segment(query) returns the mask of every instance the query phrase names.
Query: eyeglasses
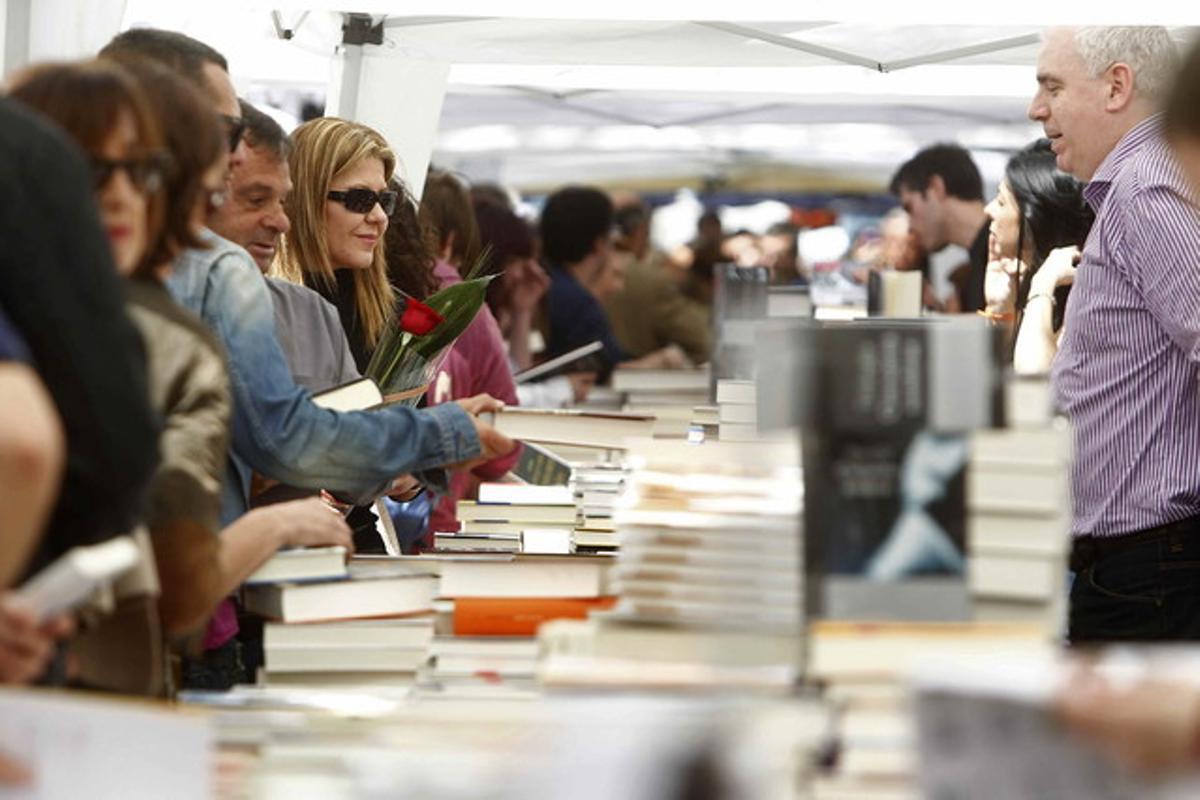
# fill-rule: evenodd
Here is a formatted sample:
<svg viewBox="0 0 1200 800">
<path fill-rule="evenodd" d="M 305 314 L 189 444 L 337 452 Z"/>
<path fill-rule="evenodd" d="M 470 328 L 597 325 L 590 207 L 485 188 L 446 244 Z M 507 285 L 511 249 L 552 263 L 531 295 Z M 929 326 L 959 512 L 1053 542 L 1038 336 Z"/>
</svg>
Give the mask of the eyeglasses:
<svg viewBox="0 0 1200 800">
<path fill-rule="evenodd" d="M 229 152 L 233 153 L 237 148 L 245 129 L 246 124 L 244 118 L 235 117 L 221 113 L 221 117 L 226 126 L 227 132 Z"/>
<path fill-rule="evenodd" d="M 118 170 L 124 171 L 135 189 L 141 194 L 152 194 L 160 190 L 163 186 L 168 159 L 162 153 L 145 157 L 114 160 L 93 155 L 89 156 L 94 188 L 98 191 L 108 184 Z"/>
<path fill-rule="evenodd" d="M 343 204 L 347 210 L 356 213 L 366 214 L 371 212 L 377 204 L 382 208 L 385 214 L 390 215 L 394 212 L 397 198 L 397 192 L 389 190 L 378 192 L 363 188 L 355 188 L 343 191 L 331 191 L 327 192 L 327 198 Z"/>
</svg>

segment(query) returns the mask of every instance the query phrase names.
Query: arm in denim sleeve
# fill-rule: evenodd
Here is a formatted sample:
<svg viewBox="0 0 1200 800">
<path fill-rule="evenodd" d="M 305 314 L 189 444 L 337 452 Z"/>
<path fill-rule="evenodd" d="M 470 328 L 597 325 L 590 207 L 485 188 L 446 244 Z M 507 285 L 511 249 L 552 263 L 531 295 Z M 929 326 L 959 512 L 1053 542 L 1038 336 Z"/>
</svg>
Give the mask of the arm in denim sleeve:
<svg viewBox="0 0 1200 800">
<path fill-rule="evenodd" d="M 1129 265 L 1132 278 L 1146 299 L 1147 308 L 1174 342 L 1193 363 L 1200 363 L 1200 211 L 1183 196 L 1167 186 L 1154 186 L 1139 192 L 1127 209 L 1125 231 L 1127 253 L 1134 254 Z"/>
<path fill-rule="evenodd" d="M 233 451 L 254 470 L 282 482 L 306 488 L 324 488 L 349 494 L 364 502 L 379 492 L 395 475 L 473 458 L 482 451 L 471 419 L 460 407 L 452 404 L 422 412 L 399 406 L 381 410 L 340 413 L 315 406 L 308 392 L 295 385 L 277 340 L 271 301 L 263 279 L 247 255 L 233 248 L 220 255 L 208 274 L 202 314 L 227 349 L 234 402 Z"/>
</svg>

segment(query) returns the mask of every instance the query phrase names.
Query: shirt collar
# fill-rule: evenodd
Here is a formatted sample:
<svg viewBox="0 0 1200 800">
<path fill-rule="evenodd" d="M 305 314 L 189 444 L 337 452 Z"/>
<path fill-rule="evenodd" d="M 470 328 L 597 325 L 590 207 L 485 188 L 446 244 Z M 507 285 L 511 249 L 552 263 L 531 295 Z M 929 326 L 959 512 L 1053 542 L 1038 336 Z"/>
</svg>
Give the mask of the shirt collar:
<svg viewBox="0 0 1200 800">
<path fill-rule="evenodd" d="M 1128 159 L 1148 140 L 1158 135 L 1161 130 L 1162 114 L 1153 114 L 1135 126 L 1124 135 L 1100 165 L 1093 177 L 1086 185 L 1083 192 L 1085 200 L 1097 211 L 1103 204 L 1112 183 Z"/>
</svg>

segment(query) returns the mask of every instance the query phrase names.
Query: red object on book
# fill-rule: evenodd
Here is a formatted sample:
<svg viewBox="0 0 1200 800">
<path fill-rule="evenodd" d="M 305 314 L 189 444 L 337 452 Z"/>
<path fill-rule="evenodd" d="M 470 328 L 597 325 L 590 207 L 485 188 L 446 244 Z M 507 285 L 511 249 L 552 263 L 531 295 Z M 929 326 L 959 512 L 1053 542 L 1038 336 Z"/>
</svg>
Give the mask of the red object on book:
<svg viewBox="0 0 1200 800">
<path fill-rule="evenodd" d="M 542 622 L 557 619 L 585 619 L 591 610 L 603 610 L 611 608 L 616 603 L 616 597 L 606 596 L 593 598 L 456 598 L 454 602 L 453 629 L 455 636 L 534 636 Z"/>
<path fill-rule="evenodd" d="M 427 335 L 443 322 L 444 318 L 427 305 L 411 297 L 402 298 L 404 307 L 399 320 L 400 327 L 403 331 L 417 335 Z"/>
</svg>

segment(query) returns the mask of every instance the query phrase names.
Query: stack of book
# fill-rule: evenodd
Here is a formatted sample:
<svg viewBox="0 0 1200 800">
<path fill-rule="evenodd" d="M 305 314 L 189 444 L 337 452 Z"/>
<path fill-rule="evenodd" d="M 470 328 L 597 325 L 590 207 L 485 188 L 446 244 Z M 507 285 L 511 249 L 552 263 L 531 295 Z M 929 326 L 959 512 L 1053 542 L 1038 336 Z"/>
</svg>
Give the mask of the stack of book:
<svg viewBox="0 0 1200 800">
<path fill-rule="evenodd" d="M 614 516 L 617 508 L 629 487 L 630 469 L 624 462 L 596 463 L 580 463 L 573 467 L 570 484 L 574 492 L 580 515 L 580 522 L 574 533 L 575 551 L 580 552 L 615 551 L 618 546 Z"/>
<path fill-rule="evenodd" d="M 718 406 L 718 435 L 721 441 L 752 441 L 758 439 L 757 414 L 757 395 L 755 382 L 746 380 L 718 380 L 716 398 Z"/>
<path fill-rule="evenodd" d="M 977 432 L 971 437 L 967 487 L 967 543 L 969 586 L 976 620 L 1021 620 L 1041 623 L 1049 637 L 1060 635 L 1065 611 L 1067 556 L 1069 545 L 1070 504 L 1068 480 L 1071 455 L 1070 431 L 1066 421 L 1036 416 L 1015 407 L 1022 424 L 1002 430 Z"/>
<path fill-rule="evenodd" d="M 1043 643 L 1039 627 L 1016 623 L 858 622 L 823 621 L 810 624 L 810 641 L 805 676 L 810 683 L 821 687 L 836 720 L 837 759 L 814 785 L 814 796 L 825 798 L 870 798 L 920 797 L 916 736 L 908 680 L 917 666 L 941 658 L 959 658 L 981 655 Z"/>
<path fill-rule="evenodd" d="M 509 483 L 487 483 L 480 485 L 478 501 L 462 501 L 456 506 L 461 529 L 456 532 L 435 532 L 435 547 L 440 552 L 478 553 L 495 552 L 517 553 L 521 552 L 570 553 L 572 548 L 572 535 L 579 522 L 579 507 L 574 493 L 569 486 L 536 485 Z"/>
<path fill-rule="evenodd" d="M 398 686 L 412 684 L 416 671 L 427 659 L 433 632 L 432 606 L 438 579 L 421 561 L 381 557 L 354 559 L 347 567 L 343 548 L 322 548 L 305 550 L 282 551 L 243 587 L 243 603 L 246 610 L 264 617 L 264 683 L 339 686 L 375 684 Z"/>
<path fill-rule="evenodd" d="M 613 390 L 623 395 L 625 405 L 640 408 L 664 406 L 685 406 L 690 408 L 708 401 L 710 389 L 710 370 L 706 367 L 679 370 L 621 369 L 614 371 L 611 382 Z"/>
<path fill-rule="evenodd" d="M 500 683 L 523 690 L 532 684 L 538 660 L 537 632 L 544 622 L 560 619 L 584 619 L 593 610 L 611 608 L 610 571 L 615 558 L 607 555 L 441 555 L 437 557 L 441 574 L 440 597 L 450 604 L 450 630 L 436 637 L 433 644 L 434 657 L 430 677 L 442 688 L 461 689 L 465 686 Z"/>
<path fill-rule="evenodd" d="M 579 624 L 557 623 L 544 629 L 543 644 L 547 655 L 542 674 L 545 683 L 635 683 L 665 685 L 786 686 L 796 675 L 801 627 L 798 452 L 798 448 L 710 443 L 699 445 L 657 440 L 634 445 L 630 496 L 615 518 L 621 545 L 616 570 L 617 607 Z"/>
</svg>

